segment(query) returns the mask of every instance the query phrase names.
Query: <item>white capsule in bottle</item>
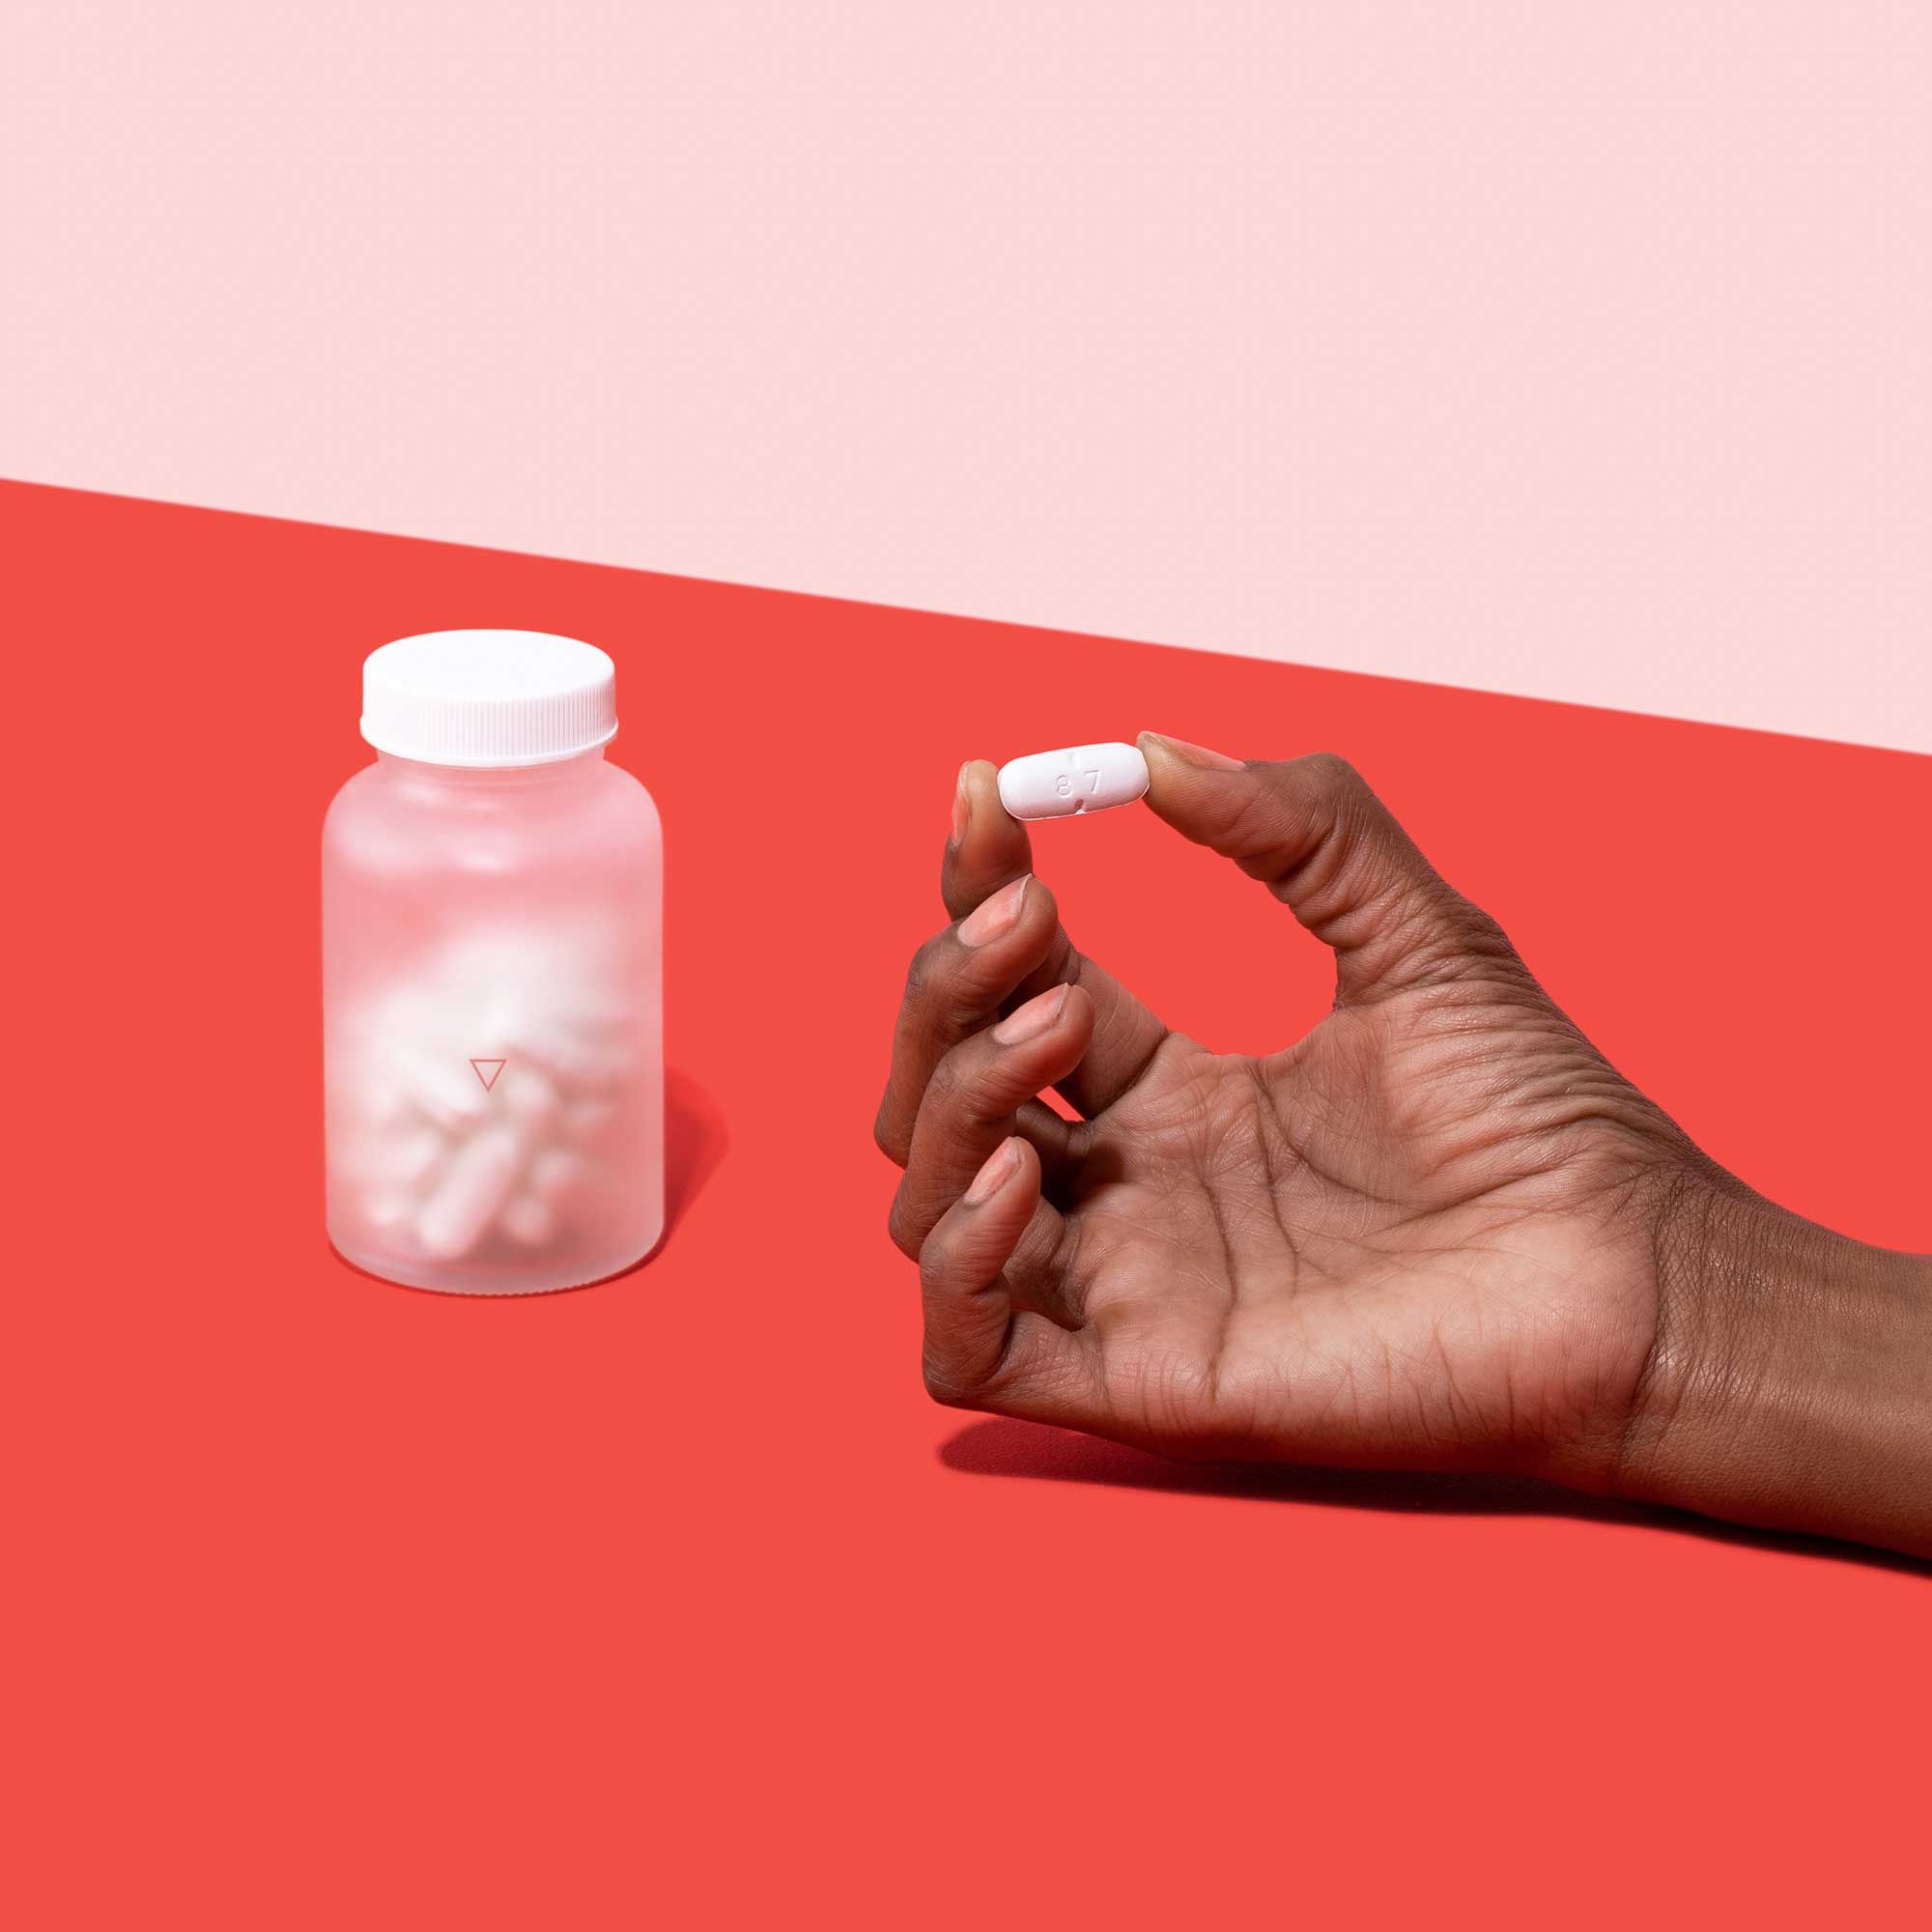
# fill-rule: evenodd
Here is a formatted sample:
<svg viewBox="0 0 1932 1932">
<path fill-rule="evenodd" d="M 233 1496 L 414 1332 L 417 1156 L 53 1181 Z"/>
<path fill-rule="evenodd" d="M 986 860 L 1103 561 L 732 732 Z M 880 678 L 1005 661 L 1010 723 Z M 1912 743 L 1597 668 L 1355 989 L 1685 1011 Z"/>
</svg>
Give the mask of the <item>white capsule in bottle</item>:
<svg viewBox="0 0 1932 1932">
<path fill-rule="evenodd" d="M 998 774 L 998 790 L 1006 810 L 1018 819 L 1040 819 L 1080 814 L 1128 804 L 1145 795 L 1151 780 L 1145 757 L 1135 745 L 1116 742 L 1065 748 L 1021 756 L 1002 766 Z"/>
</svg>

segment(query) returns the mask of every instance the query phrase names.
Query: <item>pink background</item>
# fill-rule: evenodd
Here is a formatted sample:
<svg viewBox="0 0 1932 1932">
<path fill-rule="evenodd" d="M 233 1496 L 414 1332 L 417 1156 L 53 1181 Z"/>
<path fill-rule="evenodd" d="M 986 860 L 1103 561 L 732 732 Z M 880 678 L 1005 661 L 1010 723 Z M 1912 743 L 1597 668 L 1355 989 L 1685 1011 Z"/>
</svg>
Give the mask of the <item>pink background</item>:
<svg viewBox="0 0 1932 1932">
<path fill-rule="evenodd" d="M 0 471 L 21 477 L 1932 751 L 1932 8 L 1918 4 L 1388 0 L 1357 6 L 1003 3 L 970 7 L 786 0 L 760 5 L 11 0 L 0 76 Z"/>
</svg>

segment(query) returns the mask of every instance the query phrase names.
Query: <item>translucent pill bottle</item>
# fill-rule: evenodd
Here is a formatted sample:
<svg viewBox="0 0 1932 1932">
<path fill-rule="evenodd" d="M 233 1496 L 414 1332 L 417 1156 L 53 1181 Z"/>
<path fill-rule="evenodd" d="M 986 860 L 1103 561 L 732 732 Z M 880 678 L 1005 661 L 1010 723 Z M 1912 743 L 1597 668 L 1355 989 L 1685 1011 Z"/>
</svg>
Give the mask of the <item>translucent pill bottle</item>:
<svg viewBox="0 0 1932 1932">
<path fill-rule="evenodd" d="M 656 1245 L 664 1217 L 661 824 L 648 792 L 603 754 L 616 728 L 613 664 L 601 650 L 572 639 L 517 631 L 457 631 L 407 638 L 379 648 L 364 663 L 362 734 L 378 755 L 334 797 L 323 832 L 323 968 L 327 1233 L 338 1253 L 361 1269 L 416 1288 L 478 1293 L 531 1293 L 585 1284 L 625 1269 Z"/>
</svg>

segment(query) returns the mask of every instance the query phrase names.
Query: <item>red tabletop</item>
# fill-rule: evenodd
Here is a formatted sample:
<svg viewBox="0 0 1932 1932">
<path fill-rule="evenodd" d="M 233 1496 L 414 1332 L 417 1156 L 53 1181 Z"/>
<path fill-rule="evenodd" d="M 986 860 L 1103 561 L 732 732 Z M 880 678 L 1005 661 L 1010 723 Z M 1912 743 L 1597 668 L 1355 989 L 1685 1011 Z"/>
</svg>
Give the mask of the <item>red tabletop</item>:
<svg viewBox="0 0 1932 1932">
<path fill-rule="evenodd" d="M 936 874 L 957 763 L 1152 727 L 1254 756 L 1337 748 L 1361 767 L 1444 871 L 1500 919 L 1559 1000 L 1718 1158 L 1788 1206 L 1869 1240 L 1932 1248 L 1925 1111 L 1932 759 L 22 486 L 7 486 L 17 985 L 7 1053 L 16 1129 L 9 1321 L 11 1718 L 21 1925 L 973 1924 L 1898 1922 L 1922 1911 L 1932 1581 L 1915 1565 L 1474 1481 L 1194 1473 L 1069 1435 L 935 1408 L 920 1387 L 915 1278 L 883 1229 L 894 1178 L 868 1134 L 906 957 L 941 920 Z M 593 1290 L 500 1302 L 413 1293 L 352 1272 L 325 1244 L 321 1207 L 316 847 L 327 800 L 357 764 L 358 663 L 385 638 L 454 625 L 522 625 L 585 636 L 616 657 L 622 729 L 611 753 L 655 793 L 666 823 L 673 1226 L 654 1261 Z M 1262 890 L 1139 810 L 1037 829 L 1036 855 L 1078 938 L 1177 1025 L 1217 1046 L 1277 1046 L 1321 1016 L 1329 966 Z"/>
</svg>

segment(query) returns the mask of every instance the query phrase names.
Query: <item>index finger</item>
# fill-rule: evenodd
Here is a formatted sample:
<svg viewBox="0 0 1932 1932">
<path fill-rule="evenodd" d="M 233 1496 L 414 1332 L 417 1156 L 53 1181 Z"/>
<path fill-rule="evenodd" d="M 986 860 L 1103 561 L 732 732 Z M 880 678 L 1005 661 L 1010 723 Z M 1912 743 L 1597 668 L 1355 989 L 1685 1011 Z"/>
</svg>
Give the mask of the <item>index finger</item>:
<svg viewBox="0 0 1932 1932">
<path fill-rule="evenodd" d="M 1139 1078 L 1167 1036 L 1166 1026 L 1134 995 L 1075 947 L 1058 923 L 1043 963 L 1017 985 L 1000 1009 L 1006 1013 L 1058 983 L 1078 984 L 1094 1003 L 1094 1041 L 1082 1063 L 1055 1086 L 1072 1107 L 1090 1120 L 1110 1105 Z M 1008 812 L 999 795 L 996 766 L 978 758 L 962 766 L 955 794 L 953 826 L 942 868 L 942 893 L 952 917 L 961 920 L 1001 887 L 1033 871 L 1031 842 L 1024 825 Z"/>
<path fill-rule="evenodd" d="M 959 771 L 953 805 L 953 829 L 945 850 L 941 880 L 942 896 L 951 919 L 963 919 L 996 890 L 1033 871 L 1030 838 L 1022 823 L 1007 812 L 999 798 L 996 767 L 987 759 L 968 760 Z"/>
</svg>

